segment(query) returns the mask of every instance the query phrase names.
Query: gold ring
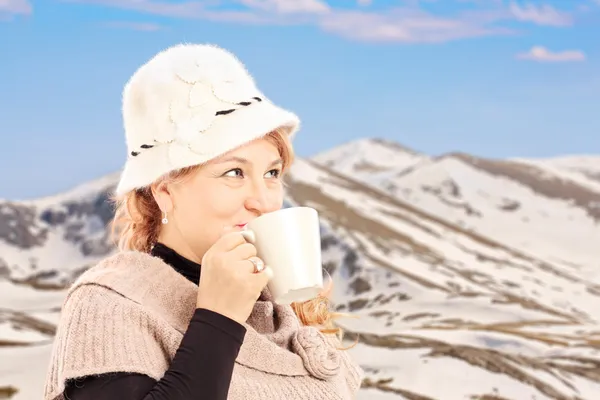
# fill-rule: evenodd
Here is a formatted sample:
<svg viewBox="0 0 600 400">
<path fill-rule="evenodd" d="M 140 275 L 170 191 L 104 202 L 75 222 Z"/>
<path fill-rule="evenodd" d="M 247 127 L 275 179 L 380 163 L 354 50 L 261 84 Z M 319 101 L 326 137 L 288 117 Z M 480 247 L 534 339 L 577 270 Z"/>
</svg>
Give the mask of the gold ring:
<svg viewBox="0 0 600 400">
<path fill-rule="evenodd" d="M 258 273 L 262 271 L 264 268 L 264 263 L 259 259 L 252 258 L 248 260 L 254 265 L 254 273 Z"/>
</svg>

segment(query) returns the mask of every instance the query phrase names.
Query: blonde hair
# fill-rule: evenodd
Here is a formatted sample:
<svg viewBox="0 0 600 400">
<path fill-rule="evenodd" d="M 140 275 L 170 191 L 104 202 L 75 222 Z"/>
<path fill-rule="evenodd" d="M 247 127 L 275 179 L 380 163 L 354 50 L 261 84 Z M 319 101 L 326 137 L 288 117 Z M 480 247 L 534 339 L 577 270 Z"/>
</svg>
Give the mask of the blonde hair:
<svg viewBox="0 0 600 400">
<path fill-rule="evenodd" d="M 120 250 L 134 250 L 149 253 L 152 247 L 157 240 L 160 229 L 162 216 L 158 205 L 154 199 L 150 187 L 146 187 L 131 191 L 120 197 L 114 199 L 116 210 L 112 224 L 112 234 L 115 239 Z M 331 311 L 330 296 L 333 282 L 329 282 L 329 286 L 316 298 L 306 302 L 292 304 L 292 308 L 303 325 L 319 327 L 322 333 L 337 334 L 341 337 L 342 332 L 340 328 L 335 326 L 334 320 L 342 315 Z M 283 172 L 287 171 L 294 159 L 294 153 L 290 142 L 287 133 L 277 130 L 267 135 L 267 139 L 277 147 L 283 160 Z M 187 177 L 199 167 L 193 166 L 174 171 L 159 180 L 166 182 L 178 181 Z"/>
</svg>

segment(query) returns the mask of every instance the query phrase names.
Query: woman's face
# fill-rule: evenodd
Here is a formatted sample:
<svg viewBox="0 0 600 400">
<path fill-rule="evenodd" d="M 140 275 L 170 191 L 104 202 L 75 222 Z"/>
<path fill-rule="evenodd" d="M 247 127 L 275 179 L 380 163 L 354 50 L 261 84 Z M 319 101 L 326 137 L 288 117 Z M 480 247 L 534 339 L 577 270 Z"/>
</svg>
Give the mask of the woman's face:
<svg viewBox="0 0 600 400">
<path fill-rule="evenodd" d="M 198 169 L 181 182 L 163 186 L 155 194 L 159 206 L 167 212 L 168 224 L 162 226 L 159 240 L 181 254 L 200 263 L 204 254 L 218 239 L 224 232 L 233 229 L 242 229 L 245 224 L 260 215 L 280 209 L 283 203 L 283 189 L 281 177 L 282 159 L 276 146 L 267 137 L 252 142 L 211 161 Z"/>
</svg>

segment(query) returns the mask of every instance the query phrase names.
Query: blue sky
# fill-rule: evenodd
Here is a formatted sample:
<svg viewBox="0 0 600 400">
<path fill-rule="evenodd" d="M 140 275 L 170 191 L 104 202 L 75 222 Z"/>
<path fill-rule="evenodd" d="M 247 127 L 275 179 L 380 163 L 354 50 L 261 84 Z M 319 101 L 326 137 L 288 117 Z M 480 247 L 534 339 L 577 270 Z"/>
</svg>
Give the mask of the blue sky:
<svg viewBox="0 0 600 400">
<path fill-rule="evenodd" d="M 126 156 L 120 113 L 121 88 L 136 68 L 160 50 L 180 42 L 216 43 L 238 54 L 269 98 L 298 113 L 304 126 L 295 143 L 299 156 L 308 156 L 362 136 L 390 138 L 417 150 L 432 154 L 459 150 L 487 157 L 546 157 L 564 154 L 600 154 L 600 0 L 388 0 L 206 0 L 202 1 L 112 0 L 0 0 L 0 110 L 0 130 L 4 143 L 0 150 L 0 198 L 24 199 L 57 193 L 85 181 L 119 170 Z"/>
</svg>

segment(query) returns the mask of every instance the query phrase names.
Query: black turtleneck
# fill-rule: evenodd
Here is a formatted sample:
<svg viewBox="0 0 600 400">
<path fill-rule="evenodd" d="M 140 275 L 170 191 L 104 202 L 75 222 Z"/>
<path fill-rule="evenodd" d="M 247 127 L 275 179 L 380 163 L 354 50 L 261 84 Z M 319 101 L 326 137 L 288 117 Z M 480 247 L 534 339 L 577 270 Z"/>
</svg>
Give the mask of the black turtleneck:
<svg viewBox="0 0 600 400">
<path fill-rule="evenodd" d="M 117 399 L 140 400 L 226 400 L 233 370 L 233 366 L 246 332 L 245 327 L 227 317 L 209 310 L 198 308 L 195 312 L 169 368 L 161 379 L 157 381 L 146 375 L 117 371 L 100 375 L 86 376 L 68 382 L 64 397 L 71 400 L 112 400 Z M 153 247 L 151 254 L 160 258 L 188 280 L 198 285 L 201 269 L 201 265 L 183 257 L 163 244 L 159 243 Z"/>
<path fill-rule="evenodd" d="M 201 265 L 190 260 L 180 255 L 172 249 L 161 243 L 156 243 L 151 250 L 152 255 L 160 258 L 174 269 L 193 283 L 197 285 L 199 282 Z"/>
</svg>

